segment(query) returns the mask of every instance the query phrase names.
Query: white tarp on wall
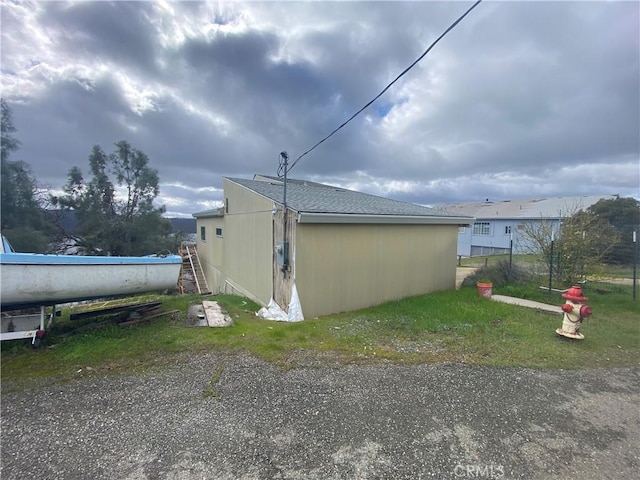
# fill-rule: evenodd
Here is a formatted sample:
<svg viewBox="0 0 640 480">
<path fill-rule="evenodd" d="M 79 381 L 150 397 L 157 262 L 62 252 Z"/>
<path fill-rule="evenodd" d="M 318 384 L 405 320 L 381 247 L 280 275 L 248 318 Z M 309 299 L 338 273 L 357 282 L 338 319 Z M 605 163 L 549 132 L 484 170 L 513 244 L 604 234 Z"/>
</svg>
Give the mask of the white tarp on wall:
<svg viewBox="0 0 640 480">
<path fill-rule="evenodd" d="M 296 287 L 294 282 L 292 289 L 291 300 L 288 309 L 288 313 L 282 310 L 278 304 L 271 298 L 268 306 L 260 309 L 256 314 L 257 316 L 267 320 L 283 321 L 290 322 L 295 322 L 304 320 L 301 306 Z"/>
</svg>

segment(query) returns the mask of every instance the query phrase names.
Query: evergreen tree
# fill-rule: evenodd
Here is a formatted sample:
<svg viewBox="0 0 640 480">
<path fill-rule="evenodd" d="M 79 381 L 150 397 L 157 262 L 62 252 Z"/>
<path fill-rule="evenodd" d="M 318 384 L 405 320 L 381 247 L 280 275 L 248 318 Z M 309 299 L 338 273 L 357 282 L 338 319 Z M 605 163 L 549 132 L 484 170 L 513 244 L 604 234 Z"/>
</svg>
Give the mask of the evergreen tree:
<svg viewBox="0 0 640 480">
<path fill-rule="evenodd" d="M 637 239 L 640 234 L 640 203 L 637 199 L 630 198 L 603 199 L 588 208 L 588 212 L 608 223 L 612 226 L 612 235 L 611 239 L 612 247 L 608 252 L 605 258 L 606 263 L 621 264 L 631 264 L 633 255 L 633 231 L 636 231 Z"/>
<path fill-rule="evenodd" d="M 1 126 L 0 130 L 1 136 L 0 197 L 0 225 L 2 232 L 17 251 L 26 252 L 45 253 L 48 249 L 48 238 L 51 231 L 42 207 L 42 198 L 35 178 L 32 173 L 28 164 L 22 161 L 9 161 L 10 154 L 19 148 L 20 143 L 14 136 L 16 129 L 13 123 L 12 112 L 5 100 L 1 98 Z"/>
<path fill-rule="evenodd" d="M 89 157 L 90 179 L 86 181 L 80 168 L 73 166 L 68 175 L 68 181 L 64 188 L 65 195 L 52 200 L 65 209 L 73 210 L 79 223 L 78 233 L 68 235 L 85 254 L 104 255 L 142 255 L 164 251 L 175 251 L 174 241 L 170 238 L 171 228 L 170 221 L 162 217 L 165 207 L 154 207 L 153 203 L 159 193 L 159 180 L 157 171 L 149 166 L 149 159 L 146 154 L 134 148 L 124 140 L 115 144 L 116 150 L 108 156 L 99 145 L 94 146 Z"/>
</svg>

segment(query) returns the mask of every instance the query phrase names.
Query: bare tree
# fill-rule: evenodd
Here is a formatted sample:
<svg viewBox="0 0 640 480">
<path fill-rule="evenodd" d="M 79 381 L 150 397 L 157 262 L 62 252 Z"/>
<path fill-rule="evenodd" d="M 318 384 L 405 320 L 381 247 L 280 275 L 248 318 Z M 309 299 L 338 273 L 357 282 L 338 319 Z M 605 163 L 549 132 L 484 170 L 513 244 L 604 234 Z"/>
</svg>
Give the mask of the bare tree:
<svg viewBox="0 0 640 480">
<path fill-rule="evenodd" d="M 619 240 L 617 231 L 604 219 L 576 206 L 566 210 L 563 215 L 560 211 L 556 219 L 543 218 L 523 224 L 520 243 L 522 249 L 528 253 L 537 255 L 546 273 L 551 272 L 552 277 L 559 286 L 567 286 L 584 280 L 588 277 L 598 273 L 607 254 Z"/>
</svg>

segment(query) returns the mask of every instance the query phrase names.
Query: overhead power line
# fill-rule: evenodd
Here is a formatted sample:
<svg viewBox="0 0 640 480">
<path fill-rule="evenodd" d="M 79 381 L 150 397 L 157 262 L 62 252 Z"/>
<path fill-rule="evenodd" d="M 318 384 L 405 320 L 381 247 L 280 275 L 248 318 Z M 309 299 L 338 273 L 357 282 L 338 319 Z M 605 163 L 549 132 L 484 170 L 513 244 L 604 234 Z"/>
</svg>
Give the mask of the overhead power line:
<svg viewBox="0 0 640 480">
<path fill-rule="evenodd" d="M 403 76 L 410 70 L 431 51 L 431 50 L 443 37 L 460 23 L 482 0 L 478 0 L 462 15 L 441 34 L 415 61 L 404 70 L 376 96 L 348 119 L 329 134 L 301 155 L 292 163 L 288 169 L 289 171 L 305 156 L 336 133 L 350 122 L 380 97 Z"/>
</svg>

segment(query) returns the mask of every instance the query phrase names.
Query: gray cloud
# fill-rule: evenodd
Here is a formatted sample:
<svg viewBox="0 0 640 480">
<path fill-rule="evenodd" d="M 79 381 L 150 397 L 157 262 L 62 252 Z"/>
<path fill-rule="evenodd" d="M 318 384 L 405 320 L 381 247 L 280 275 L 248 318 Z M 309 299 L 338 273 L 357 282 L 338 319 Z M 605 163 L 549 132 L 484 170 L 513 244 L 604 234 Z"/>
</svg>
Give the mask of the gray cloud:
<svg viewBox="0 0 640 480">
<path fill-rule="evenodd" d="M 408 65 L 471 3 L 449 2 L 271 2 L 245 3 L 181 2 L 165 4 L 149 2 L 1 3 L 3 95 L 13 109 L 21 147 L 14 157 L 28 162 L 40 182 L 61 189 L 72 165 L 86 169 L 91 146 L 99 143 L 107 152 L 121 138 L 147 153 L 163 184 L 161 198 L 170 212 L 189 215 L 221 200 L 222 175 L 249 177 L 255 173 L 275 174 L 279 152 L 286 149 L 293 160 L 353 114 Z M 639 197 L 640 103 L 639 5 L 635 2 L 484 2 L 374 105 L 298 163 L 291 175 L 423 204 L 493 198 L 614 193 Z"/>
<path fill-rule="evenodd" d="M 43 11 L 40 15 L 42 24 L 50 35 L 56 39 L 56 48 L 60 54 L 76 58 L 97 59 L 119 65 L 121 68 L 146 70 L 153 74 L 156 70 L 154 63 L 157 53 L 157 49 L 149 17 L 153 15 L 151 2 L 81 2 L 77 3 L 45 2 Z"/>
</svg>

